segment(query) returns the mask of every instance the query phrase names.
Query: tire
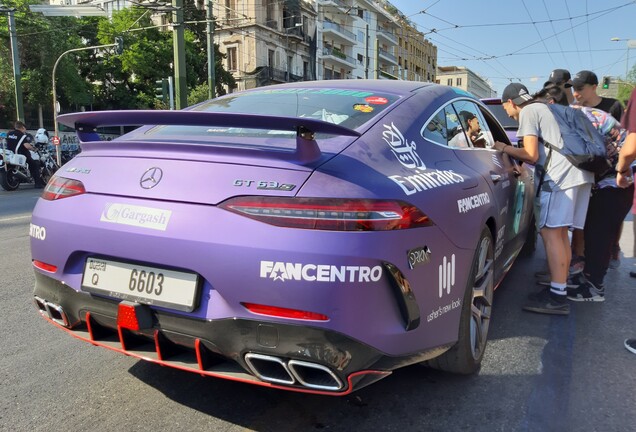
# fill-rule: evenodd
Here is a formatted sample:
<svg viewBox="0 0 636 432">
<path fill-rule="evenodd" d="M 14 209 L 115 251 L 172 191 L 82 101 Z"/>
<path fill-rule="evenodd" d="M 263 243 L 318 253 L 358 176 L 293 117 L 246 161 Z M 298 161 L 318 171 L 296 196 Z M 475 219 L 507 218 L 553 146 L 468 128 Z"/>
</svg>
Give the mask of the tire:
<svg viewBox="0 0 636 432">
<path fill-rule="evenodd" d="M 458 341 L 452 348 L 440 356 L 427 362 L 428 367 L 459 374 L 472 374 L 479 370 L 486 346 L 492 308 L 494 289 L 494 249 L 492 236 L 489 229 L 485 227 L 482 231 L 475 253 L 463 301 L 459 327 Z"/>
<path fill-rule="evenodd" d="M 12 175 L 10 171 L 6 171 L 3 166 L 0 170 L 0 186 L 6 191 L 12 191 L 18 188 L 20 183 L 19 179 Z"/>
</svg>

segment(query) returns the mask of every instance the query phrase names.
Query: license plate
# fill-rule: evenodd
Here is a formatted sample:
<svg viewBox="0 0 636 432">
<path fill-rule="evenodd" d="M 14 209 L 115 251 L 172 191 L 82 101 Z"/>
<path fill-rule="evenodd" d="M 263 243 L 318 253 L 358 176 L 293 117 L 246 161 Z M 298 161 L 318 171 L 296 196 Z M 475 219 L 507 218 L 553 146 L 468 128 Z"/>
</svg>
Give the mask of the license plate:
<svg viewBox="0 0 636 432">
<path fill-rule="evenodd" d="M 82 290 L 89 292 L 150 305 L 154 305 L 189 312 L 194 310 L 198 285 L 198 277 L 196 273 L 176 271 L 167 269 L 94 258 L 87 258 L 85 265 L 82 282 Z"/>
</svg>

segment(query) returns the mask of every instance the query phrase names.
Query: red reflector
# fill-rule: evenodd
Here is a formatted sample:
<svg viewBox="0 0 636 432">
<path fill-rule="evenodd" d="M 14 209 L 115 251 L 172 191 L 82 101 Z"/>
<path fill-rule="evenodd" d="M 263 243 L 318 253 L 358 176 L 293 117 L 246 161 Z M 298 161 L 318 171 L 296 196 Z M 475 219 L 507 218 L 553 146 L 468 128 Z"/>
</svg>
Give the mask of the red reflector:
<svg viewBox="0 0 636 432">
<path fill-rule="evenodd" d="M 37 260 L 33 260 L 33 265 L 37 268 L 41 270 L 49 272 L 54 273 L 57 271 L 57 266 L 50 264 L 45 263 Z"/>
<path fill-rule="evenodd" d="M 222 203 L 220 207 L 255 220 L 282 227 L 340 231 L 378 231 L 415 228 L 434 225 L 431 219 L 416 207 L 404 201 L 392 200 L 318 198 L 248 196 L 232 198 Z"/>
<path fill-rule="evenodd" d="M 291 309 L 272 306 L 263 305 L 248 303 L 240 303 L 251 312 L 256 314 L 295 319 L 303 320 L 326 321 L 330 319 L 325 315 L 313 312 Z"/>
<path fill-rule="evenodd" d="M 117 324 L 119 327 L 131 330 L 139 330 L 140 328 L 139 323 L 136 312 L 135 305 L 124 302 L 121 302 L 118 307 Z"/>
<path fill-rule="evenodd" d="M 49 181 L 42 194 L 41 198 L 52 201 L 64 198 L 82 194 L 86 192 L 83 183 L 80 181 L 57 176 L 53 176 Z"/>
</svg>

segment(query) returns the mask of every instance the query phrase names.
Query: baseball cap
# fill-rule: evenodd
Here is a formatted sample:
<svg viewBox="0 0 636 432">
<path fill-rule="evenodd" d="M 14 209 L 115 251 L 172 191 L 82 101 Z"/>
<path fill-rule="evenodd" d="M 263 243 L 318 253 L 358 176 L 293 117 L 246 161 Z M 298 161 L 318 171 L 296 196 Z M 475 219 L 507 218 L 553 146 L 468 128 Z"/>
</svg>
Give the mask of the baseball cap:
<svg viewBox="0 0 636 432">
<path fill-rule="evenodd" d="M 571 75 L 569 71 L 565 69 L 554 69 L 551 73 L 546 84 L 550 82 L 560 85 L 560 84 L 564 84 L 565 88 L 572 87 L 573 83 L 571 77 Z M 544 86 L 545 88 L 545 83 Z"/>
<path fill-rule="evenodd" d="M 576 74 L 572 80 L 573 86 L 579 88 L 586 84 L 594 85 L 598 85 L 599 82 L 597 76 L 594 72 L 587 70 L 582 70 Z"/>
<path fill-rule="evenodd" d="M 531 97 L 527 89 L 523 84 L 519 83 L 510 83 L 504 90 L 501 97 L 502 103 L 511 100 L 515 105 L 519 105 L 525 102 L 532 100 L 532 95 Z"/>
</svg>

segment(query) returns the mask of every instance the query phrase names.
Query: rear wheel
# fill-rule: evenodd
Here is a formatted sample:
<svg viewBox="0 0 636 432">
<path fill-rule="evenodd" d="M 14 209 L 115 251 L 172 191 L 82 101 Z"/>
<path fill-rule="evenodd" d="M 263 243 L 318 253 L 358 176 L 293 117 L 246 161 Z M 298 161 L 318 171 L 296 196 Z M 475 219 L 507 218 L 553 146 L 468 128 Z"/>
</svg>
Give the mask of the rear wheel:
<svg viewBox="0 0 636 432">
<path fill-rule="evenodd" d="M 460 321 L 458 343 L 441 356 L 429 361 L 428 365 L 434 368 L 450 372 L 462 374 L 470 374 L 476 372 L 479 368 L 485 351 L 491 315 L 494 290 L 494 250 L 492 236 L 488 228 L 484 228 L 481 234 L 472 264 L 471 272 L 463 301 Z"/>
<path fill-rule="evenodd" d="M 12 191 L 18 188 L 20 183 L 19 179 L 11 173 L 11 170 L 7 171 L 3 168 L 0 168 L 0 185 L 4 190 L 8 191 Z"/>
</svg>

